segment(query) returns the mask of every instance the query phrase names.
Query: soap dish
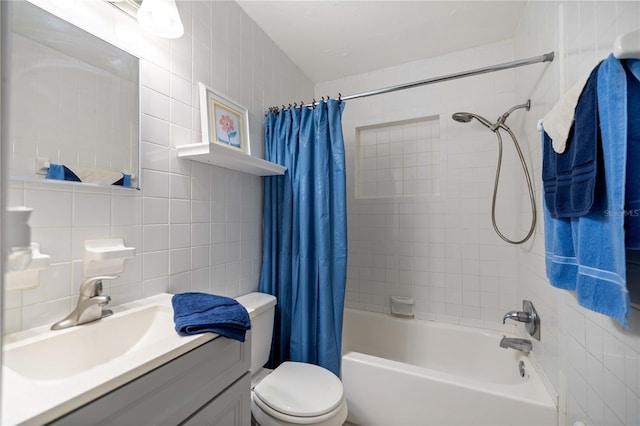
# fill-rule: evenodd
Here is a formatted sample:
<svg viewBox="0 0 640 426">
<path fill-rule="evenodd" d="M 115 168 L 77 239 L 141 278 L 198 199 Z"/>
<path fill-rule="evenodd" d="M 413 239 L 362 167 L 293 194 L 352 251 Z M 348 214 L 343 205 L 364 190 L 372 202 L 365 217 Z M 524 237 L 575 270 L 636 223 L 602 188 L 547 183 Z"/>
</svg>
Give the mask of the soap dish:
<svg viewBox="0 0 640 426">
<path fill-rule="evenodd" d="M 414 318 L 414 309 L 415 303 L 414 299 L 406 297 L 396 296 L 391 296 L 391 314 L 397 316 L 409 318 Z"/>
<path fill-rule="evenodd" d="M 123 238 L 105 238 L 107 239 L 85 240 L 84 267 L 84 276 L 87 277 L 110 274 L 118 274 L 124 272 L 124 263 L 125 259 L 135 256 L 135 247 L 129 247 L 125 246 Z"/>
<path fill-rule="evenodd" d="M 30 244 L 31 252 L 31 259 L 28 265 L 25 269 L 13 271 L 8 271 L 5 276 L 5 284 L 6 290 L 23 290 L 38 287 L 40 283 L 40 271 L 49 267 L 50 260 L 50 256 L 40 252 L 40 244 L 35 242 Z"/>
</svg>

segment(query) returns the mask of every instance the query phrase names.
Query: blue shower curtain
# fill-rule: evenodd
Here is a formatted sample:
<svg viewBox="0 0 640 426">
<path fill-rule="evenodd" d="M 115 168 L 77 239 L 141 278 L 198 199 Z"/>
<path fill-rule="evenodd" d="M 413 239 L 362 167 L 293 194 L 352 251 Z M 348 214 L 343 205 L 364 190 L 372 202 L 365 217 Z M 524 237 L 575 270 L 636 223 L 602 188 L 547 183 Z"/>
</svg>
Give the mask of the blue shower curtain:
<svg viewBox="0 0 640 426">
<path fill-rule="evenodd" d="M 347 255 L 346 195 L 345 158 L 341 119 L 344 103 L 334 100 L 318 103 L 315 108 L 292 108 L 278 113 L 268 112 L 265 129 L 265 159 L 287 167 L 286 175 L 266 177 L 264 182 L 263 259 L 259 290 L 278 297 L 270 364 L 274 367 L 287 360 L 311 363 L 327 368 L 338 376 L 340 370 L 342 323 L 345 292 Z"/>
</svg>

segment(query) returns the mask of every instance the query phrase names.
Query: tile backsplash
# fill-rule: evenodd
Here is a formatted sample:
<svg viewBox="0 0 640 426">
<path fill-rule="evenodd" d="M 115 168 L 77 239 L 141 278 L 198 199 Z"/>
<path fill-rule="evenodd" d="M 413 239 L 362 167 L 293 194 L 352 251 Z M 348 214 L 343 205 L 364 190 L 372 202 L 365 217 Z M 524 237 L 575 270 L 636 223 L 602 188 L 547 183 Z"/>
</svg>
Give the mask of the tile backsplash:
<svg viewBox="0 0 640 426">
<path fill-rule="evenodd" d="M 26 205 L 34 209 L 30 222 L 33 240 L 41 244 L 42 252 L 51 255 L 51 266 L 42 273 L 41 285 L 35 289 L 7 292 L 5 296 L 4 331 L 9 333 L 53 322 L 65 316 L 75 304 L 82 277 L 83 244 L 86 239 L 124 237 L 126 245 L 136 247 L 136 257 L 125 261 L 125 272 L 116 280 L 103 283 L 114 305 L 162 292 L 205 291 L 234 296 L 257 289 L 261 264 L 262 178 L 177 158 L 176 145 L 201 142 L 199 102 L 197 83 L 202 82 L 248 108 L 253 155 L 262 156 L 264 111 L 271 105 L 295 99 L 311 99 L 314 85 L 233 1 L 177 1 L 186 34 L 178 40 L 162 39 L 146 33 L 135 21 L 105 2 L 80 0 L 64 3 L 45 0 L 33 0 L 35 4 L 140 57 L 141 77 L 141 190 L 96 187 L 60 182 L 13 180 L 8 181 L 8 206 Z"/>
</svg>

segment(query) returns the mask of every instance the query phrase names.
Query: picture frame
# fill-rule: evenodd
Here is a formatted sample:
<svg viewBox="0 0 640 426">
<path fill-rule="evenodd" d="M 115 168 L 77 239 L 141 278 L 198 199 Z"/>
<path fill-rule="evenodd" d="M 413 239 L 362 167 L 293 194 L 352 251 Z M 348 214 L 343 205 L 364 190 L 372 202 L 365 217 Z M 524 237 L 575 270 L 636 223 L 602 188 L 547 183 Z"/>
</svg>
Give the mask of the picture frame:
<svg viewBox="0 0 640 426">
<path fill-rule="evenodd" d="M 199 87 L 201 114 L 202 130 L 203 138 L 205 142 L 213 143 L 219 145 L 250 155 L 248 112 L 247 108 L 232 100 L 216 92 L 199 81 Z"/>
</svg>

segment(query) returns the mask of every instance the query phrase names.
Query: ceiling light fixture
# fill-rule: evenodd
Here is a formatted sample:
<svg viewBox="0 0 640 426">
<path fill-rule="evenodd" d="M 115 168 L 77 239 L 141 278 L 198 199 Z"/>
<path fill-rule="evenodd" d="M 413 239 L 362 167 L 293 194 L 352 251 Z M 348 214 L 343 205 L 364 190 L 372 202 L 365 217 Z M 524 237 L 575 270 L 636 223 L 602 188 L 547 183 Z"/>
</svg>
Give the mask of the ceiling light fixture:
<svg viewBox="0 0 640 426">
<path fill-rule="evenodd" d="M 150 32 L 158 36 L 172 39 L 181 37 L 185 31 L 179 15 L 176 4 L 174 0 L 144 0 L 141 5 L 137 13 L 137 19 L 144 28 Z"/>
<path fill-rule="evenodd" d="M 123 11 L 138 21 L 145 29 L 153 34 L 161 37 L 174 39 L 182 36 L 184 32 L 184 28 L 176 5 L 175 0 L 107 0 L 109 3 Z"/>
</svg>

